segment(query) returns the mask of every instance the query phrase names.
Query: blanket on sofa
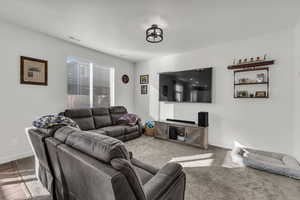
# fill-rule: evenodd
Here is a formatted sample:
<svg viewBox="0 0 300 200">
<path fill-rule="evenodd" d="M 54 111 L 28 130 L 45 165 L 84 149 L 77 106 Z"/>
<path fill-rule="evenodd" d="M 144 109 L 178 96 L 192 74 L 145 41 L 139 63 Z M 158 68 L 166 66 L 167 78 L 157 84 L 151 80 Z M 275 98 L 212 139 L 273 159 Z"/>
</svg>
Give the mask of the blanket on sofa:
<svg viewBox="0 0 300 200">
<path fill-rule="evenodd" d="M 79 128 L 79 127 L 76 122 L 69 118 L 59 114 L 57 115 L 49 115 L 43 116 L 39 118 L 34 121 L 33 122 L 33 126 L 37 128 L 49 129 L 50 128 L 54 126 L 61 125 L 71 126 L 72 127 Z"/>
<path fill-rule="evenodd" d="M 126 114 L 125 114 L 119 118 L 118 122 L 123 124 L 127 124 L 132 126 L 136 125 L 139 119 L 139 118 L 136 114 L 128 113 Z"/>
</svg>

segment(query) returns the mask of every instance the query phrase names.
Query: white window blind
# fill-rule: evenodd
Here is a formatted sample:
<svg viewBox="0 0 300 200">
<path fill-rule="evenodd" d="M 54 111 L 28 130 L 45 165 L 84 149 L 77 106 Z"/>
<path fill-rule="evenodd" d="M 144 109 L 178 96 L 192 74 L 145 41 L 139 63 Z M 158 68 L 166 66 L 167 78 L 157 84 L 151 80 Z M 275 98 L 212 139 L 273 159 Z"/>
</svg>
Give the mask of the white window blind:
<svg viewBox="0 0 300 200">
<path fill-rule="evenodd" d="M 114 104 L 114 96 L 113 98 L 114 90 L 114 72 L 113 68 L 103 67 L 97 65 L 91 62 L 80 60 L 76 58 L 71 57 L 67 59 L 68 81 L 67 85 L 68 99 L 68 108 L 77 108 L 100 107 L 106 107 L 110 106 Z"/>
</svg>

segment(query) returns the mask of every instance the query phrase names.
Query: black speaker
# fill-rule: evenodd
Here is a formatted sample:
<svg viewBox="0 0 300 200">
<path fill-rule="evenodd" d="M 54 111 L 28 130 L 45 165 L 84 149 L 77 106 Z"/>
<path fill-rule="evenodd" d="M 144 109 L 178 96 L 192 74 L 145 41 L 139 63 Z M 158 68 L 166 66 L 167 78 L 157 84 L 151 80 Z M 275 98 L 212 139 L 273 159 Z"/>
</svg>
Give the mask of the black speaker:
<svg viewBox="0 0 300 200">
<path fill-rule="evenodd" d="M 177 137 L 178 133 L 177 132 L 177 128 L 175 127 L 170 126 L 169 129 L 169 138 L 172 139 L 177 140 Z"/>
<path fill-rule="evenodd" d="M 204 127 L 208 127 L 209 123 L 208 125 L 208 112 L 198 112 L 198 126 Z"/>
</svg>

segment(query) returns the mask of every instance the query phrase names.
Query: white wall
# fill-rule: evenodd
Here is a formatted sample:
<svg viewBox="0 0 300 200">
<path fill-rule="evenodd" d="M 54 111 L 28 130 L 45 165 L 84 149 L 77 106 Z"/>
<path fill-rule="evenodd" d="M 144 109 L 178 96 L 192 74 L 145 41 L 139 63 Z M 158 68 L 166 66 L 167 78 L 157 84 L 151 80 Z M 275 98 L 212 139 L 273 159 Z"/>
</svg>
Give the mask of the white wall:
<svg viewBox="0 0 300 200">
<path fill-rule="evenodd" d="M 0 89 L 1 93 L 0 100 L 0 128 L 0 163 L 8 161 L 31 154 L 31 150 L 24 131 L 25 127 L 30 126 L 33 120 L 39 116 L 62 111 L 66 108 L 67 96 L 67 84 L 66 57 L 71 56 L 87 59 L 101 66 L 115 67 L 115 105 L 125 105 L 132 113 L 134 110 L 133 99 L 134 83 L 133 84 L 134 69 L 133 64 L 127 61 L 110 56 L 85 48 L 35 32 L 12 25 L 0 21 L 0 52 L 1 58 Z M 20 85 L 20 56 L 26 56 L 48 60 L 48 86 Z M 121 82 L 121 75 L 127 73 L 132 80 L 126 85 Z"/>
<path fill-rule="evenodd" d="M 300 117 L 300 88 L 299 90 L 300 82 L 300 23 L 296 26 L 294 34 L 295 38 L 294 49 L 294 56 L 295 60 L 294 67 L 294 96 L 295 94 L 294 103 L 294 155 L 297 156 L 297 157 L 300 162 L 300 125 L 299 121 Z"/>
<path fill-rule="evenodd" d="M 293 108 L 293 47 L 293 30 L 284 30 L 280 32 L 240 41 L 236 41 L 200 49 L 196 51 L 170 56 L 163 57 L 139 63 L 136 66 L 136 74 L 135 101 L 137 113 L 145 120 L 150 119 L 158 119 L 160 114 L 164 117 L 197 121 L 197 111 L 208 111 L 210 115 L 209 140 L 210 144 L 230 148 L 235 140 L 251 147 L 272 151 L 288 153 L 294 153 L 293 146 L 293 116 L 292 112 Z M 198 68 L 203 67 L 213 67 L 213 103 L 209 104 L 205 103 L 160 103 L 160 107 L 158 100 L 158 72 L 184 70 Z M 233 71 L 227 70 L 227 66 L 232 64 L 233 58 L 240 58 L 262 56 L 267 53 L 270 59 L 276 59 L 276 64 L 271 67 L 270 78 L 271 86 L 270 91 L 271 99 L 233 99 Z M 140 91 L 139 76 L 143 74 L 150 74 L 150 90 L 148 95 L 141 95 Z"/>
</svg>

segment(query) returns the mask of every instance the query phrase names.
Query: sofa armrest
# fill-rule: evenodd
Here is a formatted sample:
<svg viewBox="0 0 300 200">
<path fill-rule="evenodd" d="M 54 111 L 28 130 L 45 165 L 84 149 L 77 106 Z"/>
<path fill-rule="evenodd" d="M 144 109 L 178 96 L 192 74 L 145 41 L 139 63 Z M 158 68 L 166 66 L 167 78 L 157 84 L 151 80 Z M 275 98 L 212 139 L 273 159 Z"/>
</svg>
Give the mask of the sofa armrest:
<svg viewBox="0 0 300 200">
<path fill-rule="evenodd" d="M 138 128 L 138 130 L 141 136 L 143 133 L 143 125 L 141 119 L 139 118 L 137 122 Z"/>
<path fill-rule="evenodd" d="M 164 198 L 168 195 L 169 191 L 177 191 L 182 194 L 177 194 L 176 200 L 177 199 L 184 199 L 185 181 L 185 175 L 183 171 L 183 169 L 181 165 L 177 163 L 169 163 L 159 170 L 157 174 L 144 185 L 144 189 L 145 195 L 147 200 L 152 200 L 163 199 L 160 197 L 164 196 Z M 178 181 L 180 179 L 183 181 Z"/>
</svg>

